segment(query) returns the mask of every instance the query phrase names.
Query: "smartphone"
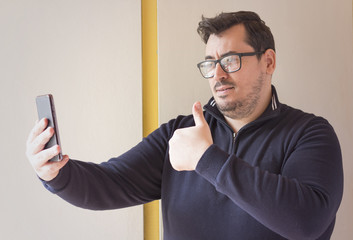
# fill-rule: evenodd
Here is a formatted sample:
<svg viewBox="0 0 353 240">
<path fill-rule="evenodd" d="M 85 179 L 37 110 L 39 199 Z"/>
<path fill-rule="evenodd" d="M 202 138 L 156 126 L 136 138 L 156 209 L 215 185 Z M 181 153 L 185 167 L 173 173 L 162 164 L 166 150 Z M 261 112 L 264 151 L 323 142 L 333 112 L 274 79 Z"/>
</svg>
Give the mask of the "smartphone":
<svg viewBox="0 0 353 240">
<path fill-rule="evenodd" d="M 48 142 L 43 149 L 47 149 L 58 144 L 61 148 L 60 141 L 58 127 L 58 126 L 55 109 L 53 96 L 51 94 L 47 94 L 45 95 L 38 96 L 36 97 L 36 101 L 38 116 L 39 120 L 43 118 L 47 118 L 48 120 L 48 126 L 46 127 L 51 127 L 53 128 L 55 132 L 53 136 Z M 60 149 L 60 153 L 48 161 L 61 161 L 62 159 L 62 153 Z"/>
</svg>

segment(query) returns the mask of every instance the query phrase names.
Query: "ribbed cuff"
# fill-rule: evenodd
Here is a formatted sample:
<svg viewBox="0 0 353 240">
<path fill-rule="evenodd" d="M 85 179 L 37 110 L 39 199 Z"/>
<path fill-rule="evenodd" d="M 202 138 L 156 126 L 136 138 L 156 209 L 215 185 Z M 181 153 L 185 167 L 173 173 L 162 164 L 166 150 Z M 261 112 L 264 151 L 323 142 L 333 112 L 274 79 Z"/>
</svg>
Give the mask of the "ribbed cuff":
<svg viewBox="0 0 353 240">
<path fill-rule="evenodd" d="M 213 143 L 206 151 L 201 158 L 196 167 L 195 171 L 199 174 L 201 175 L 211 183 L 216 186 L 216 179 L 220 171 L 225 163 L 229 157 L 229 154 L 220 149 L 219 147 L 214 144 Z"/>
<path fill-rule="evenodd" d="M 69 166 L 70 164 L 70 160 L 60 171 L 58 175 L 53 179 L 49 181 L 47 181 L 40 179 L 46 189 L 55 194 L 59 192 L 66 187 L 70 179 L 70 170 Z"/>
</svg>

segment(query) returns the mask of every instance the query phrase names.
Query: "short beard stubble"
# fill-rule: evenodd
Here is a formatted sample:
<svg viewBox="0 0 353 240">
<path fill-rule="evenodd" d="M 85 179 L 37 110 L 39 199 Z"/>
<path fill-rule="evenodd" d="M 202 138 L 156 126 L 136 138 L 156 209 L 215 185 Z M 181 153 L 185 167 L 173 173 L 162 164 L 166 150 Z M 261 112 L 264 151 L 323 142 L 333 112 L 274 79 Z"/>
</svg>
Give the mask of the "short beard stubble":
<svg viewBox="0 0 353 240">
<path fill-rule="evenodd" d="M 263 87 L 263 84 L 265 80 L 265 74 L 263 73 L 261 74 L 260 74 L 253 86 L 252 85 L 251 91 L 244 99 L 240 99 L 236 101 L 223 104 L 218 104 L 216 100 L 216 103 L 218 108 L 223 115 L 232 119 L 237 119 L 235 120 L 243 119 L 248 117 L 253 113 L 255 109 L 258 104 L 260 97 L 260 93 Z M 221 84 L 233 85 L 236 88 L 233 83 L 221 82 Z"/>
</svg>

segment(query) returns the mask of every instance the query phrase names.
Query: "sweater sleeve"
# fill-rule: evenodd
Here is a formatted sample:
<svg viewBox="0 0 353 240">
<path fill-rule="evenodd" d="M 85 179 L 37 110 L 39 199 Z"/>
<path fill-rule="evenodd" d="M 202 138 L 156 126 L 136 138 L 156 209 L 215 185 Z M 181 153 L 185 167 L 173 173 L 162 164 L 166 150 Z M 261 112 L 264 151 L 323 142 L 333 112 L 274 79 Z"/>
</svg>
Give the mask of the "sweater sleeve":
<svg viewBox="0 0 353 240">
<path fill-rule="evenodd" d="M 137 145 L 119 157 L 113 158 L 106 162 L 99 164 L 92 163 L 75 160 L 70 160 L 66 166 L 62 169 L 57 177 L 51 181 L 47 182 L 43 181 L 44 186 L 51 192 L 56 194 L 68 202 L 78 207 L 97 210 L 113 209 L 131 206 L 148 202 L 160 198 L 160 190 L 161 186 L 162 170 L 168 142 L 164 134 L 165 127 L 162 127 L 145 138 Z"/>
<path fill-rule="evenodd" d="M 343 176 L 341 152 L 338 140 L 334 131 L 327 121 L 320 118 L 315 118 L 309 124 L 296 144 L 283 162 L 281 174 L 270 173 L 248 163 L 232 154 L 228 154 L 213 144 L 204 154 L 197 165 L 196 172 L 215 186 L 216 190 L 226 195 L 237 205 L 271 230 L 289 239 L 318 239 L 333 221 L 341 201 L 343 189 Z"/>
</svg>

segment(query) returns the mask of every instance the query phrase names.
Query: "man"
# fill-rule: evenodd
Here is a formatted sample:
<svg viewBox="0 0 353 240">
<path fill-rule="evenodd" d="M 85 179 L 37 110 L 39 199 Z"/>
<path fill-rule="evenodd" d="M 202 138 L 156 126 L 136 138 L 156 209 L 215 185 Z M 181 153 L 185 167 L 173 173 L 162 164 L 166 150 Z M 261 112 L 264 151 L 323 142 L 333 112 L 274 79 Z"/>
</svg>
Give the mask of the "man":
<svg viewBox="0 0 353 240">
<path fill-rule="evenodd" d="M 133 148 L 121 156 L 100 164 L 69 160 L 67 154 L 62 162 L 54 163 L 47 161 L 59 152 L 59 146 L 42 151 L 44 145 L 53 134 L 53 129 L 46 128 L 47 122 L 44 118 L 33 127 L 27 143 L 27 156 L 47 189 L 73 204 L 87 209 L 113 209 L 141 204 L 158 199 L 162 199 L 162 207 L 165 239 L 329 239 L 334 228 L 335 216 L 342 198 L 343 177 L 340 147 L 335 132 L 326 120 L 279 103 L 275 88 L 270 83 L 276 64 L 275 46 L 270 30 L 256 13 L 250 12 L 221 13 L 214 18 L 203 18 L 197 30 L 206 44 L 206 59 L 198 64 L 201 74 L 208 79 L 213 96 L 202 112 L 200 102 L 194 103 L 191 116 L 180 116 L 164 124 Z"/>
</svg>

